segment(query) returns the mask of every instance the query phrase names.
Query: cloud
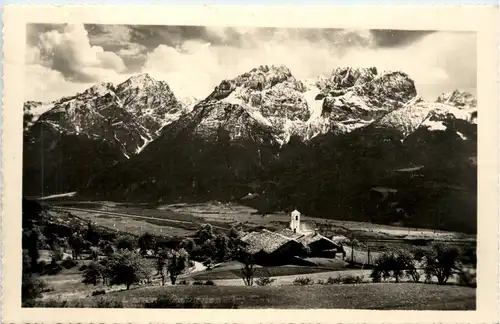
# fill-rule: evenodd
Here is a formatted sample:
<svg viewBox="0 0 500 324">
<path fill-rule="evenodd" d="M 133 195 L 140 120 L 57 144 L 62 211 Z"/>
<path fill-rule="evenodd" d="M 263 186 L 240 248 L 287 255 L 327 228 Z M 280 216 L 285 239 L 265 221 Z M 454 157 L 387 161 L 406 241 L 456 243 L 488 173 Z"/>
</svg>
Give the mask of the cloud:
<svg viewBox="0 0 500 324">
<path fill-rule="evenodd" d="M 25 100 L 29 100 L 47 102 L 57 100 L 64 96 L 74 95 L 79 92 L 83 92 L 88 87 L 92 86 L 92 83 L 84 83 L 68 82 L 61 73 L 43 65 L 35 64 L 27 65 L 25 69 L 25 84 L 30 85 L 24 88 L 24 96 Z"/>
<path fill-rule="evenodd" d="M 144 53 L 147 49 L 145 46 L 135 43 L 130 43 L 125 46 L 125 47 L 118 50 L 117 53 L 120 57 L 125 58 L 141 59 L 146 57 Z"/>
<path fill-rule="evenodd" d="M 221 80 L 235 77 L 259 65 L 268 64 L 282 64 L 288 66 L 295 77 L 299 79 L 327 75 L 338 66 L 375 66 L 380 70 L 398 70 L 408 73 L 415 81 L 419 93 L 427 100 L 434 100 L 439 94 L 456 89 L 463 89 L 475 93 L 476 83 L 476 34 L 470 33 L 376 30 L 249 28 L 187 26 L 61 25 L 34 25 L 29 27 L 26 59 L 27 65 L 41 65 L 28 69 L 29 73 L 51 73 L 53 85 L 59 82 L 87 84 L 106 81 L 120 82 L 133 73 L 146 72 L 158 79 L 167 81 L 176 95 L 180 97 L 189 96 L 206 97 Z M 61 94 L 68 95 L 71 90 L 79 87 L 72 85 L 59 85 Z"/>
<path fill-rule="evenodd" d="M 85 25 L 85 28 L 88 32 L 91 44 L 103 47 L 117 46 L 120 47 L 126 45 L 130 43 L 133 31 L 129 26 L 121 25 Z"/>
<path fill-rule="evenodd" d="M 45 32 L 40 35 L 39 49 L 41 54 L 39 63 L 61 73 L 67 80 L 75 82 L 99 82 L 107 75 L 123 72 L 126 68 L 123 61 L 119 56 L 112 52 L 105 51 L 101 46 L 91 46 L 89 40 L 88 33 L 81 23 L 76 25 L 66 25 L 63 31 L 53 30 Z"/>
<path fill-rule="evenodd" d="M 397 32 L 381 34 L 380 32 L 347 30 L 234 28 L 207 28 L 206 33 L 212 39 L 219 39 L 213 44 L 201 39 L 192 39 L 179 46 L 160 45 L 147 55 L 143 70 L 168 82 L 176 93 L 201 97 L 207 96 L 220 81 L 226 78 L 232 78 L 261 64 L 283 64 L 289 67 L 295 77 L 301 79 L 330 73 L 336 66 L 348 66 L 361 67 L 376 66 L 380 71 L 389 70 L 406 72 L 414 79 L 420 94 L 429 100 L 433 100 L 442 92 L 451 91 L 459 87 L 470 91 L 475 88 L 476 59 L 475 34 L 469 34 L 449 32 Z"/>
</svg>

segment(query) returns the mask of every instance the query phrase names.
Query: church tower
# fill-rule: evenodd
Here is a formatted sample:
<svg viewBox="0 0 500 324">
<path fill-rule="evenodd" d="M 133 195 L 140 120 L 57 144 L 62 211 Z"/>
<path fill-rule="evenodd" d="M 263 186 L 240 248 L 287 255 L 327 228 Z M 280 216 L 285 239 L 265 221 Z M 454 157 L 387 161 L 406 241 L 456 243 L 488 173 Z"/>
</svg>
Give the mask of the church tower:
<svg viewBox="0 0 500 324">
<path fill-rule="evenodd" d="M 300 231 L 300 215 L 301 215 L 299 211 L 295 209 L 295 210 L 291 212 L 291 218 L 290 227 L 294 233 L 299 233 Z"/>
</svg>

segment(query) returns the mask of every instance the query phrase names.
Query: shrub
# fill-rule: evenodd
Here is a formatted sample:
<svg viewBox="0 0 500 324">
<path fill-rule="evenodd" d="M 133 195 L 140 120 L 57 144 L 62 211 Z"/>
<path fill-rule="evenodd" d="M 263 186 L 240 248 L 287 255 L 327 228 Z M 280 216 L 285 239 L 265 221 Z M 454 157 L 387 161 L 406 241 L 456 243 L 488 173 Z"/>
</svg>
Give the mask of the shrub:
<svg viewBox="0 0 500 324">
<path fill-rule="evenodd" d="M 203 282 L 199 281 L 196 281 L 192 284 L 195 285 L 203 285 Z"/>
<path fill-rule="evenodd" d="M 177 283 L 180 285 L 189 285 L 189 281 L 185 280 L 182 280 Z"/>
<path fill-rule="evenodd" d="M 84 264 L 85 265 L 79 266 L 81 267 L 77 270 L 81 271 L 85 271 L 88 267 L 88 266 Z"/>
<path fill-rule="evenodd" d="M 92 297 L 93 296 L 103 295 L 107 293 L 106 292 L 104 289 L 99 289 L 101 290 L 96 290 L 91 293 Z"/>
<path fill-rule="evenodd" d="M 339 276 L 335 277 L 329 277 L 326 282 L 326 284 L 338 284 L 342 283 L 342 278 Z"/>
<path fill-rule="evenodd" d="M 43 274 L 50 275 L 56 275 L 62 271 L 63 269 L 63 267 L 59 264 L 56 262 L 51 262 L 51 263 L 45 266 L 43 270 Z"/>
<path fill-rule="evenodd" d="M 358 284 L 363 282 L 363 277 L 361 276 L 347 275 L 349 276 L 342 277 L 341 280 L 343 284 Z"/>
<path fill-rule="evenodd" d="M 214 281 L 212 280 L 207 280 L 204 285 L 216 286 L 214 285 L 216 285 Z"/>
<path fill-rule="evenodd" d="M 317 281 L 318 286 L 319 285 L 324 285 L 325 283 L 325 281 L 320 279 Z"/>
<path fill-rule="evenodd" d="M 116 244 L 117 249 L 121 249 L 128 250 L 132 251 L 135 247 L 135 243 L 133 239 L 131 237 L 127 236 L 123 236 L 119 238 L 118 237 Z"/>
<path fill-rule="evenodd" d="M 297 277 L 293 282 L 294 285 L 310 285 L 314 283 L 313 279 L 309 277 Z"/>
<path fill-rule="evenodd" d="M 61 266 L 66 269 L 70 269 L 73 268 L 78 265 L 78 263 L 70 257 L 67 257 L 61 262 Z"/>
<path fill-rule="evenodd" d="M 268 286 L 272 284 L 272 283 L 276 281 L 276 279 L 268 277 L 261 277 L 256 280 L 256 284 L 259 286 Z"/>
</svg>

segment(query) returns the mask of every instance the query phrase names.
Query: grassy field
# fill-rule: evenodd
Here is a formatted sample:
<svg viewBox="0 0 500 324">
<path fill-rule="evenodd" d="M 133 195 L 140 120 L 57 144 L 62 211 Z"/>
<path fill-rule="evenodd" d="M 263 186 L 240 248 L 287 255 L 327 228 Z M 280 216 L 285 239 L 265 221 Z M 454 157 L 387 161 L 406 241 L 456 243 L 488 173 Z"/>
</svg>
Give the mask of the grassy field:
<svg viewBox="0 0 500 324">
<path fill-rule="evenodd" d="M 76 201 L 64 202 L 53 201 L 48 203 L 113 212 L 191 222 L 195 224 L 208 223 L 227 228 L 236 223 L 245 225 L 249 228 L 261 226 L 281 228 L 288 225 L 289 215 L 285 213 L 274 213 L 263 216 L 257 213 L 255 209 L 238 204 L 213 202 L 184 204 L 174 204 L 158 206 L 153 206 L 142 204 L 123 204 L 111 202 L 80 202 Z M 476 236 L 459 233 L 417 228 L 410 228 L 361 222 L 337 220 L 309 217 L 303 214 L 302 221 L 312 222 L 326 231 L 325 235 L 342 234 L 350 234 L 361 239 L 373 240 L 402 239 L 408 238 L 417 239 L 424 239 L 474 241 Z M 172 226 L 187 230 L 192 228 L 186 228 L 185 224 L 171 224 Z M 143 220 L 135 220 L 142 223 L 148 223 Z"/>
<path fill-rule="evenodd" d="M 123 302 L 124 307 L 141 307 L 144 302 L 151 301 L 160 296 L 169 295 L 181 298 L 195 297 L 205 302 L 214 302 L 222 298 L 231 299 L 241 308 L 289 308 L 300 309 L 323 308 L 356 309 L 401 309 L 424 310 L 475 310 L 476 289 L 454 286 L 442 286 L 423 284 L 402 283 L 400 284 L 390 283 L 385 284 L 329 285 L 258 287 L 198 286 L 181 286 L 137 288 L 126 291 L 118 291 L 107 293 L 105 299 L 118 300 Z M 90 297 L 81 302 L 90 304 L 103 297 Z"/>
</svg>

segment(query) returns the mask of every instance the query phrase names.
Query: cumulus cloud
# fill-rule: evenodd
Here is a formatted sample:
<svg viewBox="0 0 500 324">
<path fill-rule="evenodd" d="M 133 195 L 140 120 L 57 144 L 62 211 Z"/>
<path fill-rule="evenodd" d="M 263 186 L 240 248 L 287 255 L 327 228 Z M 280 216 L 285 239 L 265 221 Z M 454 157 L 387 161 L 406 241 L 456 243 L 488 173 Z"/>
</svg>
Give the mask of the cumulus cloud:
<svg viewBox="0 0 500 324">
<path fill-rule="evenodd" d="M 289 67 L 296 78 L 307 78 L 330 73 L 336 66 L 350 66 L 361 67 L 376 66 L 380 71 L 389 70 L 398 70 L 406 72 L 414 79 L 421 94 L 428 100 L 433 100 L 442 92 L 451 91 L 456 88 L 465 88 L 469 91 L 475 87 L 476 59 L 475 34 L 467 34 L 438 32 L 434 33 L 419 33 L 413 36 L 397 36 L 401 41 L 390 40 L 391 34 L 375 37 L 370 31 L 334 30 L 231 28 L 208 28 L 208 34 L 219 38 L 220 43 L 214 45 L 202 40 L 188 40 L 181 46 L 174 46 L 161 45 L 148 54 L 143 70 L 166 80 L 177 93 L 202 97 L 207 96 L 222 79 L 234 77 L 261 64 L 283 64 Z M 385 43 L 381 48 L 380 43 Z M 387 46 L 392 42 L 393 46 Z"/>
<path fill-rule="evenodd" d="M 40 34 L 40 41 L 41 65 L 49 66 L 56 71 L 60 72 L 66 79 L 76 82 L 97 82 L 108 75 L 123 72 L 125 68 L 124 62 L 119 56 L 112 52 L 107 52 L 100 46 L 91 46 L 87 31 L 81 23 L 76 25 L 67 25 L 62 32 L 54 30 Z"/>
<path fill-rule="evenodd" d="M 37 34 L 40 41 L 37 46 L 29 46 L 26 55 L 26 64 L 38 64 L 51 70 L 53 81 L 86 84 L 105 81 L 123 81 L 131 73 L 146 72 L 158 79 L 167 81 L 176 95 L 180 97 L 206 97 L 222 79 L 232 78 L 259 65 L 282 64 L 288 66 L 295 77 L 299 79 L 327 75 L 337 66 L 376 67 L 380 70 L 398 70 L 408 73 L 415 81 L 419 93 L 428 100 L 434 100 L 439 94 L 456 89 L 463 89 L 475 93 L 476 83 L 476 35 L 472 33 L 391 31 L 316 29 L 251 28 L 166 26 L 132 26 L 98 25 L 91 26 L 71 25 L 53 29 L 45 28 Z M 68 91 L 78 87 L 73 85 L 63 85 L 58 88 Z M 38 74 L 42 69 L 37 67 Z"/>
<path fill-rule="evenodd" d="M 84 83 L 68 82 L 61 73 L 48 67 L 38 64 L 26 65 L 25 72 L 25 84 L 30 85 L 24 88 L 25 93 L 24 94 L 25 100 L 29 100 L 47 102 L 57 100 L 64 96 L 72 95 L 83 91 L 92 85 L 92 83 Z"/>
</svg>

